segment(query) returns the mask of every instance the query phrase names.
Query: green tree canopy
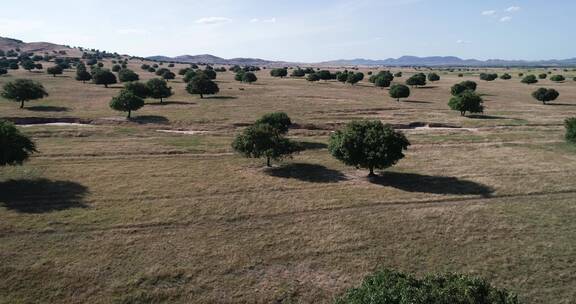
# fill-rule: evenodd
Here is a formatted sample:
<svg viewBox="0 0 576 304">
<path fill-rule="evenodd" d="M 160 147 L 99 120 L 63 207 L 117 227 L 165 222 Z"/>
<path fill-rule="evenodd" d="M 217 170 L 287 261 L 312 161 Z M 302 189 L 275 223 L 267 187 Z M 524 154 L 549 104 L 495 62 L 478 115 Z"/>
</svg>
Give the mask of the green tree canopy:
<svg viewBox="0 0 576 304">
<path fill-rule="evenodd" d="M 529 84 L 533 84 L 538 82 L 535 75 L 526 75 L 521 81 L 522 83 Z"/>
<path fill-rule="evenodd" d="M 92 81 L 96 84 L 103 85 L 107 88 L 109 84 L 113 84 L 117 83 L 117 79 L 115 75 L 110 71 L 106 69 L 98 68 L 93 70 L 92 75 Z"/>
<path fill-rule="evenodd" d="M 320 78 L 317 73 L 310 73 L 306 78 L 306 80 L 312 82 L 316 82 L 320 80 Z"/>
<path fill-rule="evenodd" d="M 481 73 L 480 75 L 480 79 L 486 81 L 493 81 L 497 79 L 498 78 L 498 74 L 494 73 Z"/>
<path fill-rule="evenodd" d="M 438 80 L 440 80 L 440 76 L 436 73 L 429 73 L 427 77 L 430 82 L 440 81 Z"/>
<path fill-rule="evenodd" d="M 31 154 L 37 152 L 35 144 L 31 139 L 21 133 L 13 124 L 3 120 L 0 120 L 0 166 L 13 165 L 20 165 L 29 158 Z"/>
<path fill-rule="evenodd" d="M 242 75 L 242 82 L 248 83 L 250 84 L 257 81 L 258 79 L 256 75 L 252 72 L 247 72 Z"/>
<path fill-rule="evenodd" d="M 374 176 L 374 169 L 384 169 L 394 165 L 404 157 L 403 151 L 407 150 L 410 143 L 402 133 L 397 132 L 389 125 L 385 125 L 380 121 L 375 121 L 366 120 L 362 121 L 353 121 L 347 124 L 343 130 L 339 130 L 331 135 L 329 143 L 329 151 L 334 157 L 347 165 L 370 169 L 370 176 Z"/>
<path fill-rule="evenodd" d="M 154 78 L 149 80 L 148 80 L 146 84 L 148 91 L 148 96 L 155 99 L 160 99 L 161 104 L 162 103 L 164 98 L 167 98 L 173 95 L 172 88 L 168 86 L 167 82 L 163 79 L 158 78 Z"/>
<path fill-rule="evenodd" d="M 191 69 L 187 71 L 183 78 L 184 82 L 189 83 L 193 78 L 197 76 L 198 73 L 194 70 Z"/>
<path fill-rule="evenodd" d="M 390 88 L 389 93 L 390 97 L 394 98 L 395 99 L 399 102 L 401 97 L 402 98 L 406 98 L 410 96 L 410 89 L 408 86 L 400 84 L 395 84 Z"/>
<path fill-rule="evenodd" d="M 124 84 L 124 89 L 143 99 L 147 98 L 150 94 L 150 91 L 147 85 L 141 82 L 135 81 L 133 82 L 128 82 Z"/>
<path fill-rule="evenodd" d="M 300 146 L 286 138 L 273 127 L 267 124 L 261 123 L 250 126 L 245 129 L 242 134 L 238 135 L 232 143 L 232 148 L 239 153 L 248 158 L 260 158 L 265 157 L 268 168 L 271 166 L 271 160 L 278 160 L 291 155 L 301 150 Z"/>
<path fill-rule="evenodd" d="M 484 111 L 483 102 L 482 98 L 474 92 L 469 91 L 465 91 L 459 95 L 455 96 L 451 98 L 448 104 L 451 109 L 460 112 L 463 117 L 467 112 L 474 113 L 481 113 Z"/>
<path fill-rule="evenodd" d="M 121 69 L 118 73 L 118 78 L 120 82 L 129 82 L 138 81 L 139 79 L 139 75 L 133 71 L 129 69 Z"/>
<path fill-rule="evenodd" d="M 219 93 L 219 88 L 217 84 L 210 79 L 201 75 L 200 75 L 193 78 L 188 84 L 186 88 L 187 92 L 191 94 L 199 94 L 201 99 L 206 95 L 210 95 Z"/>
<path fill-rule="evenodd" d="M 282 78 L 287 76 L 288 74 L 288 73 L 287 69 L 283 68 L 275 68 L 277 69 L 273 69 L 270 71 L 270 75 L 273 77 L 278 77 Z"/>
<path fill-rule="evenodd" d="M 501 79 L 505 80 L 509 80 L 513 77 L 510 74 L 506 73 L 505 73 L 501 75 L 500 78 Z"/>
<path fill-rule="evenodd" d="M 60 75 L 63 74 L 63 68 L 61 66 L 57 65 L 47 68 L 47 74 L 53 75 L 53 77 L 56 77 L 56 75 Z"/>
<path fill-rule="evenodd" d="M 452 86 L 451 91 L 451 95 L 455 96 L 459 95 L 466 91 L 470 91 L 472 92 L 476 91 L 477 86 L 476 82 L 472 81 L 463 81 Z"/>
<path fill-rule="evenodd" d="M 422 73 L 418 73 L 410 77 L 406 80 L 406 85 L 407 85 L 415 87 L 422 86 L 426 85 L 426 75 Z"/>
<path fill-rule="evenodd" d="M 556 82 L 561 82 L 565 81 L 565 77 L 562 75 L 554 75 L 550 77 L 550 80 Z"/>
<path fill-rule="evenodd" d="M 123 112 L 127 112 L 127 118 L 131 118 L 131 112 L 139 109 L 143 107 L 145 103 L 143 99 L 137 96 L 129 90 L 122 89 L 117 96 L 113 97 L 109 105 L 114 110 Z"/>
<path fill-rule="evenodd" d="M 5 98 L 12 101 L 16 102 L 20 102 L 20 108 L 24 108 L 24 102 L 32 100 L 41 99 L 49 95 L 44 88 L 43 85 L 38 82 L 27 79 L 17 79 L 7 83 L 3 86 L 3 90 L 0 95 Z"/>
<path fill-rule="evenodd" d="M 564 123 L 566 131 L 565 135 L 565 139 L 569 142 L 572 143 L 576 143 L 576 117 L 571 117 L 573 118 L 567 118 Z"/>
<path fill-rule="evenodd" d="M 291 120 L 287 114 L 283 112 L 275 112 L 271 113 L 268 113 L 264 115 L 254 123 L 257 124 L 268 124 L 274 128 L 280 133 L 284 134 L 288 132 L 289 128 L 292 124 Z"/>
<path fill-rule="evenodd" d="M 547 102 L 555 100 L 560 96 L 559 92 L 554 89 L 540 88 L 538 89 L 532 93 L 532 97 L 537 100 L 542 102 L 544 105 Z"/>
</svg>

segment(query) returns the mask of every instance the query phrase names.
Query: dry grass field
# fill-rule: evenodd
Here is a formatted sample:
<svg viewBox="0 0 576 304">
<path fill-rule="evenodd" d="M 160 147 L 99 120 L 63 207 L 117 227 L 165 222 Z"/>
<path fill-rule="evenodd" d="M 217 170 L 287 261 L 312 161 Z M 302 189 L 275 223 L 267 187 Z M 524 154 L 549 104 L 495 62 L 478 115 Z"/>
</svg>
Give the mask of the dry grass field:
<svg viewBox="0 0 576 304">
<path fill-rule="evenodd" d="M 259 81 L 251 85 L 236 82 L 232 72 L 218 73 L 220 94 L 203 99 L 187 94 L 180 76 L 170 83 L 176 93 L 162 106 L 152 99 L 128 121 L 108 107 L 109 99 L 119 91 L 121 83 L 107 88 L 75 81 L 72 69 L 57 77 L 20 70 L 0 77 L 0 85 L 19 76 L 41 81 L 51 96 L 20 109 L 17 104 L 0 99 L 0 118 L 73 118 L 93 122 L 84 126 L 24 125 L 21 130 L 35 139 L 40 152 L 22 167 L 0 168 L 0 303 L 329 303 L 349 286 L 357 285 L 365 275 L 383 266 L 416 273 L 455 271 L 476 275 L 518 293 L 524 303 L 576 303 L 576 147 L 564 143 L 563 119 L 576 115 L 576 82 L 571 80 L 576 72 L 557 72 L 571 77 L 564 84 L 545 80 L 535 85 L 521 84 L 517 74 L 528 71 L 512 70 L 513 80 L 480 81 L 477 73 L 458 78 L 457 73 L 439 72 L 442 81 L 412 91 L 412 96 L 401 103 L 389 98 L 386 90 L 375 88 L 365 80 L 354 87 L 333 81 L 310 83 L 303 79 L 272 79 L 267 69 L 257 73 Z M 331 131 L 354 119 L 366 118 L 403 126 L 414 122 L 450 124 L 460 129 L 403 129 L 412 144 L 405 159 L 373 180 L 366 179 L 367 171 L 345 166 L 330 156 L 325 146 Z M 305 151 L 267 170 L 262 160 L 248 160 L 234 154 L 229 143 L 244 126 L 270 111 L 286 111 L 297 125 L 288 134 L 305 145 Z M 451 85 L 462 80 L 476 80 L 485 99 L 486 117 L 466 118 L 447 108 Z M 556 88 L 562 96 L 550 105 L 541 105 L 529 95 L 540 86 Z M 144 80 L 154 76 L 141 70 L 138 60 L 129 64 Z M 158 130 L 205 131 L 192 134 L 166 133 Z M 405 69 L 402 82 L 415 71 Z"/>
</svg>

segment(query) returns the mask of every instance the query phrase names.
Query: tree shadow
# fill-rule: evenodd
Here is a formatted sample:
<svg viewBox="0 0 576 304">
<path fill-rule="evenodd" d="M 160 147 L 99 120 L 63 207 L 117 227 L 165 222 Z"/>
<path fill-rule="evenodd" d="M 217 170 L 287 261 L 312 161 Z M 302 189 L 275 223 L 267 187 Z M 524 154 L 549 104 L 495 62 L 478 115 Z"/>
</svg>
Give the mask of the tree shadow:
<svg viewBox="0 0 576 304">
<path fill-rule="evenodd" d="M 545 105 L 560 106 L 576 106 L 576 104 L 559 103 L 548 103 Z"/>
<path fill-rule="evenodd" d="M 470 181 L 465 180 L 461 180 L 455 177 L 437 176 L 432 176 L 409 173 L 389 172 L 385 172 L 383 175 L 370 178 L 370 182 L 374 184 L 396 188 L 404 191 L 435 194 L 472 195 L 480 195 L 483 197 L 489 197 L 495 190 L 485 185 Z"/>
<path fill-rule="evenodd" d="M 268 175 L 276 177 L 295 179 L 302 181 L 316 183 L 336 183 L 347 179 L 345 175 L 339 171 L 327 168 L 324 166 L 315 164 L 299 163 L 294 163 L 275 168 L 268 168 L 265 170 Z"/>
<path fill-rule="evenodd" d="M 232 99 L 236 99 L 239 97 L 231 96 L 205 96 L 204 99 L 218 99 L 225 100 Z"/>
<path fill-rule="evenodd" d="M 419 89 L 433 89 L 438 87 L 436 86 L 419 86 L 415 88 Z"/>
<path fill-rule="evenodd" d="M 167 124 L 170 122 L 169 121 L 166 117 L 157 115 L 140 115 L 142 116 L 137 116 L 130 119 L 130 121 L 135 122 L 139 124 Z"/>
<path fill-rule="evenodd" d="M 297 143 L 304 149 L 302 150 L 316 150 L 325 149 L 329 146 L 328 145 L 324 143 L 314 142 L 301 141 Z"/>
<path fill-rule="evenodd" d="M 67 181 L 54 181 L 46 179 L 36 179 L 32 180 L 9 180 L 0 183 L 0 205 L 20 213 L 45 213 L 64 210 L 74 208 L 87 208 L 87 206 L 83 201 L 84 197 L 88 192 L 88 188 L 78 183 Z"/>
<path fill-rule="evenodd" d="M 47 112 L 65 112 L 69 110 L 70 109 L 66 107 L 50 106 L 33 106 L 29 107 L 26 107 L 26 109 L 30 111 Z"/>
<path fill-rule="evenodd" d="M 162 103 L 160 102 L 154 102 L 146 103 L 146 105 L 158 106 L 173 105 L 196 105 L 196 103 L 195 102 L 177 101 L 163 101 Z"/>
<path fill-rule="evenodd" d="M 409 100 L 402 100 L 402 102 L 412 103 L 421 104 L 429 104 L 433 102 L 425 101 Z"/>
<path fill-rule="evenodd" d="M 497 116 L 487 115 L 471 114 L 473 115 L 469 115 L 465 116 L 468 118 L 477 119 L 508 119 L 505 117 Z"/>
</svg>

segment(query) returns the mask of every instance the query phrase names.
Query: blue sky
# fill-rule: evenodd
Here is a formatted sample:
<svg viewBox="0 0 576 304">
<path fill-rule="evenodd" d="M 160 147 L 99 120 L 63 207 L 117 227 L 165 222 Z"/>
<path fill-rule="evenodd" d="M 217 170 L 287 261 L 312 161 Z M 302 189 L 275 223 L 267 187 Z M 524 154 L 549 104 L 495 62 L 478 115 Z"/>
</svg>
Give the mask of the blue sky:
<svg viewBox="0 0 576 304">
<path fill-rule="evenodd" d="M 208 53 L 227 58 L 238 57 L 257 57 L 267 59 L 306 62 L 358 58 L 381 59 L 406 55 L 424 56 L 445 55 L 482 59 L 559 59 L 576 57 L 576 42 L 573 31 L 573 19 L 576 14 L 576 0 L 373 0 L 190 0 L 136 1 L 82 0 L 45 1 L 29 0 L 25 1 L 3 1 L 0 12 L 0 35 L 30 41 L 44 41 L 97 48 L 140 56 L 196 54 Z"/>
</svg>

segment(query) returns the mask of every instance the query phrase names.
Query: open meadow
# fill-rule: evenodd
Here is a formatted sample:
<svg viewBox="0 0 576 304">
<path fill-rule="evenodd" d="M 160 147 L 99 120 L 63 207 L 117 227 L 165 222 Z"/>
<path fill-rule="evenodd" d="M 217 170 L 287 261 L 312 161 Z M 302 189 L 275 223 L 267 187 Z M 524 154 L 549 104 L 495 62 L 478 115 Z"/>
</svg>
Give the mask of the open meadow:
<svg viewBox="0 0 576 304">
<path fill-rule="evenodd" d="M 18 122 L 20 130 L 35 140 L 39 151 L 24 166 L 0 168 L 0 303 L 330 303 L 350 286 L 357 286 L 365 275 L 384 267 L 417 273 L 456 271 L 479 276 L 518 294 L 523 303 L 576 303 L 576 147 L 564 141 L 564 119 L 576 116 L 576 72 L 557 70 L 551 74 L 564 74 L 567 80 L 558 84 L 547 79 L 531 85 L 521 83 L 518 73 L 539 74 L 546 70 L 533 68 L 531 72 L 525 69 L 493 69 L 468 72 L 436 70 L 442 80 L 411 90 L 411 96 L 399 102 L 388 96 L 388 89 L 376 88 L 366 79 L 353 86 L 332 80 L 311 83 L 302 78 L 273 78 L 268 68 L 257 72 L 258 81 L 252 84 L 235 81 L 233 72 L 219 72 L 216 80 L 221 92 L 204 98 L 187 93 L 181 75 L 168 82 L 175 94 L 162 103 L 152 98 L 128 120 L 107 105 L 123 84 L 104 86 L 76 81 L 73 68 L 54 78 L 44 72 L 12 71 L 0 77 L 0 86 L 19 77 L 40 81 L 50 95 L 19 108 L 17 104 L 0 98 L 0 117 Z M 393 125 L 412 142 L 403 160 L 369 180 L 366 170 L 346 166 L 328 154 L 327 145 L 330 134 L 355 119 L 376 119 Z M 245 159 L 230 148 L 234 137 L 264 113 L 285 111 L 294 123 L 287 136 L 301 143 L 306 150 L 267 169 L 263 159 Z M 476 81 L 485 106 L 484 115 L 465 117 L 447 107 L 451 85 L 464 80 Z M 530 96 L 539 87 L 556 88 L 561 97 L 545 106 Z M 487 71 L 512 74 L 511 80 L 481 81 L 478 74 Z M 139 68 L 143 61 L 131 60 L 128 66 L 146 80 L 157 76 Z M 402 83 L 417 70 L 392 68 L 404 74 L 393 82 Z M 79 124 L 35 124 L 39 122 L 74 122 Z M 172 72 L 189 65 L 176 64 Z"/>
</svg>

